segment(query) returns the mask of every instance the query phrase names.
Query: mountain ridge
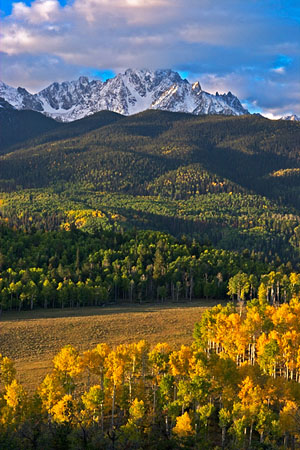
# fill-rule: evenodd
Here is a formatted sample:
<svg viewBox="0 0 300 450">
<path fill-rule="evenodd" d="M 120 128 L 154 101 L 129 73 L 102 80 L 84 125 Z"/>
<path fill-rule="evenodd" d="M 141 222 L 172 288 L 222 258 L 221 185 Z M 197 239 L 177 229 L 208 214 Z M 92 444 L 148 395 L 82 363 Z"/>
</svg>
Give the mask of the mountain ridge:
<svg viewBox="0 0 300 450">
<path fill-rule="evenodd" d="M 17 109 L 27 109 L 40 112 L 59 121 L 68 122 L 74 121 L 103 110 L 108 110 L 124 115 L 132 115 L 148 109 L 153 109 L 189 113 L 196 115 L 216 114 L 221 115 L 245 115 L 250 113 L 241 104 L 238 98 L 230 92 L 226 94 L 211 94 L 203 90 L 199 82 L 192 84 L 186 79 L 182 79 L 178 73 L 169 69 L 152 71 L 145 69 L 141 70 L 127 69 L 123 74 L 121 73 L 103 82 L 99 80 L 90 80 L 86 77 L 81 76 L 78 80 L 59 83 L 55 82 L 35 94 L 31 94 L 25 89 L 20 87 L 14 88 L 0 81 L 0 96 Z"/>
</svg>

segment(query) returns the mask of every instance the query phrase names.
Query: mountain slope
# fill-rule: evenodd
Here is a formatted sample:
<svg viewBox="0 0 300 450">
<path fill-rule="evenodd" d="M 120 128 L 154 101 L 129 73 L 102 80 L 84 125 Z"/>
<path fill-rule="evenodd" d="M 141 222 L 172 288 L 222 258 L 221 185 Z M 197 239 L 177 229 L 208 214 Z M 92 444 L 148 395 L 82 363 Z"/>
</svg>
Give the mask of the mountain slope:
<svg viewBox="0 0 300 450">
<path fill-rule="evenodd" d="M 94 130 L 81 134 L 75 130 L 94 119 L 92 117 L 70 124 L 61 124 L 59 129 L 32 143 L 28 142 L 19 150 L 1 158 L 0 179 L 14 179 L 16 184 L 25 187 L 45 187 L 58 181 L 87 183 L 96 189 L 112 192 L 125 192 L 134 194 L 148 194 L 148 184 L 155 185 L 157 179 L 170 171 L 192 164 L 200 164 L 204 170 L 258 193 L 273 196 L 273 184 L 279 186 L 281 181 L 285 184 L 285 189 L 280 196 L 293 204 L 298 202 L 294 194 L 289 198 L 289 188 L 296 188 L 295 177 L 276 177 L 276 184 L 271 174 L 282 170 L 298 168 L 300 159 L 299 152 L 300 128 L 299 123 L 288 121 L 272 121 L 256 116 L 229 117 L 219 116 L 195 116 L 187 114 L 158 111 L 147 111 L 139 114 L 123 118 L 109 125 L 97 125 L 96 114 Z"/>
<path fill-rule="evenodd" d="M 165 111 L 149 110 L 132 116 L 121 116 L 106 111 L 70 124 L 59 124 L 59 128 L 24 143 L 0 157 L 0 214 L 8 224 L 30 230 L 33 222 L 38 229 L 55 229 L 60 226 L 70 229 L 70 223 L 89 232 L 101 234 L 102 229 L 121 229 L 133 227 L 168 231 L 175 235 L 193 237 L 206 244 L 210 242 L 219 248 L 255 253 L 254 258 L 271 261 L 299 262 L 300 199 L 300 123 L 290 121 L 271 121 L 258 116 L 201 116 Z"/>
<path fill-rule="evenodd" d="M 15 89 L 0 81 L 0 95 L 17 109 L 30 109 L 41 112 L 61 121 L 68 122 L 82 118 L 102 110 L 109 110 L 125 115 L 135 114 L 148 109 L 155 109 L 189 113 L 200 115 L 205 114 L 240 115 L 249 114 L 243 107 L 238 99 L 230 93 L 221 95 L 212 95 L 202 90 L 199 83 L 190 84 L 187 80 L 183 80 L 178 73 L 171 70 L 162 70 L 152 71 L 127 69 L 124 74 L 119 74 L 105 82 L 97 80 L 89 81 L 87 77 L 81 77 L 75 81 L 52 84 L 38 93 L 33 95 L 21 88 Z"/>
<path fill-rule="evenodd" d="M 45 116 L 35 111 L 25 110 L 18 110 L 8 103 L 4 99 L 0 98 L 0 122 L 1 126 L 0 143 L 0 154 L 7 152 L 10 147 L 20 143 L 24 143 L 27 139 L 31 139 L 43 135 L 47 132 L 60 128 L 61 124 L 51 118 Z"/>
</svg>

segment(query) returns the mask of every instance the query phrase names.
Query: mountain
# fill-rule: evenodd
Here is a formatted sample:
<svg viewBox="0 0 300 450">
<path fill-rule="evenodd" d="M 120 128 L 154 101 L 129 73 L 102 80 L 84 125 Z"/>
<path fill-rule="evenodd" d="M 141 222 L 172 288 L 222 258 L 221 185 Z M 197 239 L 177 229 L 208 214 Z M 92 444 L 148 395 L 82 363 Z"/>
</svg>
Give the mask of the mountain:
<svg viewBox="0 0 300 450">
<path fill-rule="evenodd" d="M 186 79 L 182 79 L 178 73 L 171 70 L 159 70 L 155 71 L 127 69 L 124 74 L 119 74 L 104 82 L 97 80 L 89 81 L 87 77 L 81 77 L 75 81 L 59 83 L 54 83 L 36 94 L 31 94 L 25 89 L 11 87 L 0 81 L 0 96 L 17 109 L 29 109 L 40 112 L 60 121 L 67 122 L 77 120 L 102 110 L 108 110 L 125 115 L 132 115 L 148 109 L 154 109 L 189 113 L 197 115 L 210 114 L 242 116 L 249 113 L 242 106 L 238 98 L 229 92 L 222 95 L 214 95 L 202 90 L 199 81 L 191 85 Z"/>
<path fill-rule="evenodd" d="M 85 118 L 68 123 L 61 123 L 36 111 L 24 110 L 18 110 L 0 97 L 0 123 L 1 127 L 0 146 L 0 154 L 8 153 L 21 147 L 26 147 L 26 142 L 29 141 L 30 146 L 35 146 L 44 143 L 64 140 L 80 136 L 91 131 L 114 123 L 124 118 L 122 115 L 109 111 L 101 111 Z"/>
<path fill-rule="evenodd" d="M 292 114 L 294 115 L 290 115 L 282 117 L 281 120 L 299 121 L 300 121 L 300 117 L 296 116 L 298 115 Z"/>
<path fill-rule="evenodd" d="M 53 119 L 35 111 L 27 110 L 19 110 L 17 109 L 1 97 L 0 98 L 0 122 L 1 126 L 0 143 L 0 154 L 7 152 L 9 148 L 20 143 L 24 143 L 26 140 L 35 138 L 53 130 L 59 129 L 62 125 Z"/>
</svg>

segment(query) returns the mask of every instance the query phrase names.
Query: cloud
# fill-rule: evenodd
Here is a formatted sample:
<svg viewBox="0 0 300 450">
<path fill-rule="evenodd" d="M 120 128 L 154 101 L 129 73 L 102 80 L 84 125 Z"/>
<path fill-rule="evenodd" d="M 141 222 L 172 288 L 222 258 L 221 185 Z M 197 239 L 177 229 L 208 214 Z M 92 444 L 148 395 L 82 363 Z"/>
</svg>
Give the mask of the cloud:
<svg viewBox="0 0 300 450">
<path fill-rule="evenodd" d="M 81 73 L 106 70 L 121 71 L 128 67 L 171 68 L 187 72 L 192 80 L 199 77 L 202 85 L 208 90 L 231 90 L 240 96 L 242 100 L 258 109 L 271 114 L 280 109 L 300 114 L 299 87 L 298 77 L 300 45 L 297 1 L 290 0 L 282 4 L 269 0 L 261 2 L 254 0 L 225 0 L 221 2 L 206 0 L 71 0 L 63 7 L 58 0 L 33 0 L 29 6 L 22 2 L 14 3 L 11 14 L 2 19 L 0 42 L 2 57 L 2 76 L 8 84 L 24 86 L 32 90 L 37 90 L 52 81 L 77 77 Z"/>
<path fill-rule="evenodd" d="M 272 73 L 273 72 L 279 74 L 285 74 L 286 71 L 285 67 L 281 66 L 281 67 L 270 69 Z"/>
<path fill-rule="evenodd" d="M 24 20 L 30 23 L 35 24 L 39 24 L 43 22 L 51 22 L 59 20 L 60 7 L 57 0 L 36 0 L 31 6 L 27 6 L 26 4 L 22 2 L 13 4 L 13 9 L 12 16 L 17 20 Z"/>
</svg>

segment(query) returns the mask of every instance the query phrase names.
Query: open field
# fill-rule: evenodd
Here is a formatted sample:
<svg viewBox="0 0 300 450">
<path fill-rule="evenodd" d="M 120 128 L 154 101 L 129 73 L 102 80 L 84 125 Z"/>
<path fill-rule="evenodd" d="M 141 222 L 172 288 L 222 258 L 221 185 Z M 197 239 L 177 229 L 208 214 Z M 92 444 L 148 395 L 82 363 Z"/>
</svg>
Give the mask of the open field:
<svg viewBox="0 0 300 450">
<path fill-rule="evenodd" d="M 182 344 L 188 344 L 192 342 L 194 323 L 199 320 L 203 311 L 209 306 L 214 306 L 215 301 L 200 301 L 189 304 L 137 305 L 115 306 L 100 308 L 25 311 L 18 313 L 3 313 L 0 324 L 0 353 L 13 359 L 17 369 L 19 380 L 30 390 L 37 386 L 43 378 L 45 374 L 51 370 L 53 356 L 65 345 L 70 344 L 82 351 L 91 348 L 101 342 L 105 342 L 112 346 L 144 339 L 154 344 L 158 342 L 167 342 L 176 347 Z"/>
</svg>

